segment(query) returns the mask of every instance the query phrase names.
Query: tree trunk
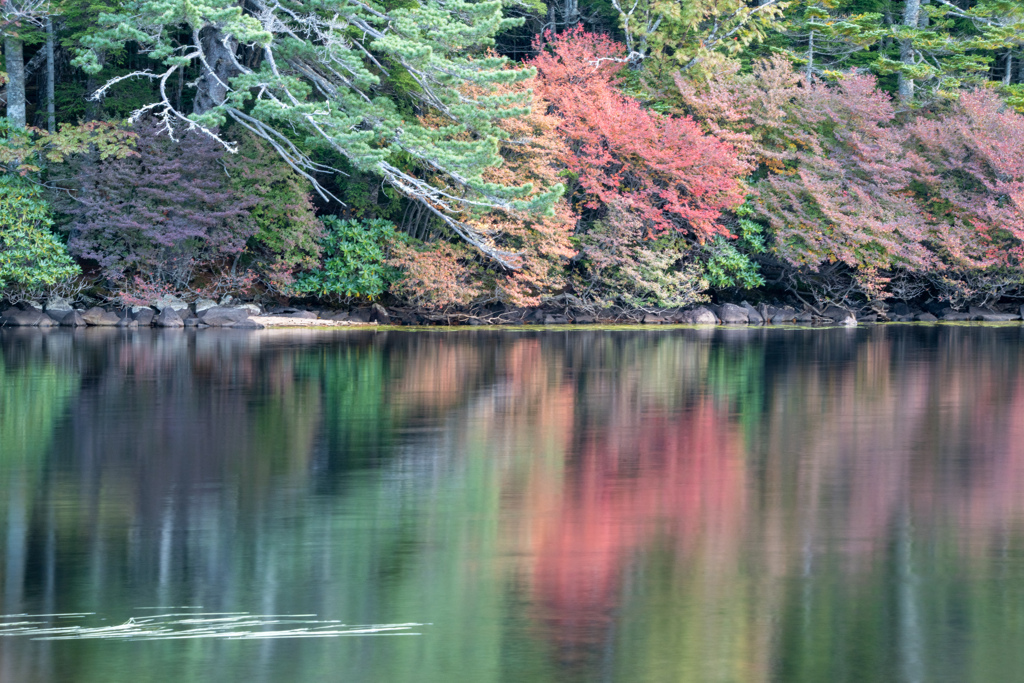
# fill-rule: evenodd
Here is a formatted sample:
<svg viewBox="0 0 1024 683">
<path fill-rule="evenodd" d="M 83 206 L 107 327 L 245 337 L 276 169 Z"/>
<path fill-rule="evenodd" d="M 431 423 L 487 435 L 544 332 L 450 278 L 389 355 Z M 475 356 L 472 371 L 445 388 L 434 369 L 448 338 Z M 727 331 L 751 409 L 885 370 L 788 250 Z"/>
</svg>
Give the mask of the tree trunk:
<svg viewBox="0 0 1024 683">
<path fill-rule="evenodd" d="M 806 73 L 806 79 L 808 88 L 810 88 L 813 82 L 814 45 L 814 39 L 815 35 L 812 29 L 809 34 L 808 51 Z"/>
<path fill-rule="evenodd" d="M 95 121 L 100 119 L 102 115 L 102 101 L 90 99 L 92 95 L 100 86 L 97 80 L 97 75 L 90 74 L 87 76 L 86 89 L 86 100 L 85 117 L 86 121 Z M 101 68 L 105 65 L 105 59 L 106 55 L 104 51 L 97 51 L 97 58 Z"/>
<path fill-rule="evenodd" d="M 206 28 L 201 33 L 201 48 L 205 55 L 207 64 L 202 66 L 203 74 L 196 82 L 197 91 L 193 106 L 193 113 L 202 114 L 223 103 L 227 97 L 229 79 L 237 73 L 232 57 L 237 49 L 237 43 L 234 39 L 228 40 L 226 46 L 220 29 Z"/>
<path fill-rule="evenodd" d="M 55 111 L 55 93 L 54 32 L 51 18 L 47 17 L 45 22 L 46 38 L 46 61 L 47 65 L 46 80 L 46 88 L 47 130 L 52 133 L 56 130 Z"/>
<path fill-rule="evenodd" d="M 921 0 L 906 0 L 903 17 L 903 26 L 917 29 L 919 20 Z M 900 72 L 898 82 L 898 90 L 900 99 L 905 102 L 910 101 L 914 95 L 914 81 Z M 905 66 L 914 64 L 912 45 L 910 39 L 900 40 L 900 55 L 901 61 Z"/>
<path fill-rule="evenodd" d="M 1005 61 L 1005 71 L 1003 81 L 1003 85 L 1009 86 L 1012 82 L 1013 60 L 1013 55 L 1012 51 L 1007 51 Z"/>
<path fill-rule="evenodd" d="M 23 41 L 17 38 L 9 35 L 4 37 L 4 47 L 9 81 L 7 87 L 7 117 L 11 125 L 16 128 L 24 128 L 26 124 L 26 106 L 25 77 L 23 53 Z"/>
</svg>

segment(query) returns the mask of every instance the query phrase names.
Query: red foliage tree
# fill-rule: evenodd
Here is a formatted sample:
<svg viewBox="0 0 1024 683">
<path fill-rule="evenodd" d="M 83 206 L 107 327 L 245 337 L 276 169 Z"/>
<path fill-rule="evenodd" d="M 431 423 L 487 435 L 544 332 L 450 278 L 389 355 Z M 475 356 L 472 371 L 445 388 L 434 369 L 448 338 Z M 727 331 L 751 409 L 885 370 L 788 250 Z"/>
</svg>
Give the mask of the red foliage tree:
<svg viewBox="0 0 1024 683">
<path fill-rule="evenodd" d="M 571 196 L 581 207 L 602 213 L 613 204 L 641 219 L 649 236 L 674 230 L 702 241 L 716 234 L 728 235 L 728 230 L 719 222 L 722 212 L 741 204 L 746 190 L 741 179 L 749 167 L 738 159 L 732 146 L 702 131 L 691 118 L 666 116 L 644 109 L 639 101 L 616 90 L 618 74 L 625 64 L 623 47 L 605 36 L 588 33 L 578 28 L 554 37 L 549 33 L 536 46 L 540 53 L 527 63 L 538 70 L 537 91 L 560 119 L 559 130 L 570 145 L 567 167 L 577 178 Z"/>
</svg>

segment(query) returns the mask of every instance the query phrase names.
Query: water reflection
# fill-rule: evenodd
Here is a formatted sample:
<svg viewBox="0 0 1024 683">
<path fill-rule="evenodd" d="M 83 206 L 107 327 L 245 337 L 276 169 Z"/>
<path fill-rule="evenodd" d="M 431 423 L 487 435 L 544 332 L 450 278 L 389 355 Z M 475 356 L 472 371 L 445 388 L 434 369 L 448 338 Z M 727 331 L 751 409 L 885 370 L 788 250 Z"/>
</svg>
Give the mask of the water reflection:
<svg viewBox="0 0 1024 683">
<path fill-rule="evenodd" d="M 130 616 L 141 630 L 232 633 L 233 625 L 147 623 L 138 608 L 148 605 L 202 605 L 203 613 L 232 613 L 250 631 L 341 632 L 340 624 L 414 628 L 417 638 L 271 639 L 191 638 L 142 643 L 0 637 L 0 681 L 134 681 L 179 679 L 201 681 L 317 681 L 339 677 L 361 681 L 957 681 L 1024 680 L 1024 534 L 1024 374 L 1020 328 L 903 327 L 850 330 L 707 330 L 232 333 L 103 329 L 0 332 L 0 615 L 94 614 L 83 628 L 116 634 Z M 273 627 L 250 615 L 315 615 L 302 624 Z M 31 628 L 70 628 L 49 616 Z"/>
</svg>

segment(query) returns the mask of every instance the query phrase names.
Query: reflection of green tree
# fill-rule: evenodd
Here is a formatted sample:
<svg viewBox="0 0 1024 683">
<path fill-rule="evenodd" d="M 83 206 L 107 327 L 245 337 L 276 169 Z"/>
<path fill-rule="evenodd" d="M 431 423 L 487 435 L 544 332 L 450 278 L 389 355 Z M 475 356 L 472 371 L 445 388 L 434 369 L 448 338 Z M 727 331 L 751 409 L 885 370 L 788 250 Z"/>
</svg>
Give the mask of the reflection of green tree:
<svg viewBox="0 0 1024 683">
<path fill-rule="evenodd" d="M 0 477 L 5 479 L 19 472 L 35 471 L 40 467 L 49 448 L 55 422 L 63 412 L 76 387 L 76 378 L 71 374 L 60 370 L 50 363 L 29 362 L 19 367 L 8 367 L 0 354 Z"/>
</svg>

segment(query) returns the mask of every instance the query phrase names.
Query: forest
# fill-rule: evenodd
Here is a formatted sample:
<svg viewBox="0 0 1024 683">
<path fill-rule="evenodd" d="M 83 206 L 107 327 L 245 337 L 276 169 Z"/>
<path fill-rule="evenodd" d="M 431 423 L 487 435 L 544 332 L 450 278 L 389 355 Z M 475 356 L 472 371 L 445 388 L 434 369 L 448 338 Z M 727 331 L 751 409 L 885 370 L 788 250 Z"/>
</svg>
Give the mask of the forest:
<svg viewBox="0 0 1024 683">
<path fill-rule="evenodd" d="M 581 311 L 649 311 L 744 299 L 883 312 L 898 302 L 938 302 L 955 310 L 1024 300 L 1024 3 L 1014 0 L 243 0 L 0 0 L 3 47 L 0 142 L 0 293 L 9 304 L 63 296 L 124 306 L 147 305 L 161 296 L 346 305 L 380 302 L 431 311 L 530 308 L 552 302 Z"/>
</svg>

